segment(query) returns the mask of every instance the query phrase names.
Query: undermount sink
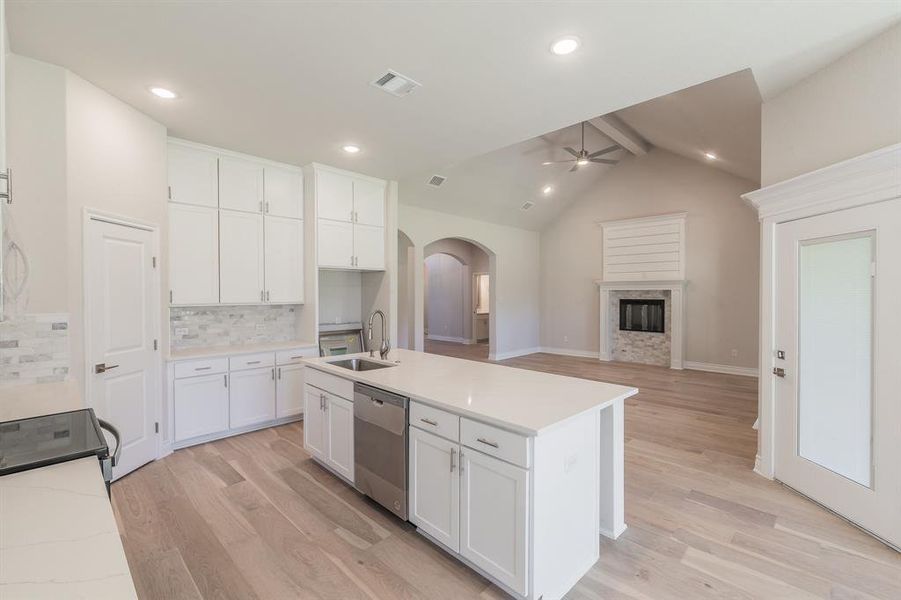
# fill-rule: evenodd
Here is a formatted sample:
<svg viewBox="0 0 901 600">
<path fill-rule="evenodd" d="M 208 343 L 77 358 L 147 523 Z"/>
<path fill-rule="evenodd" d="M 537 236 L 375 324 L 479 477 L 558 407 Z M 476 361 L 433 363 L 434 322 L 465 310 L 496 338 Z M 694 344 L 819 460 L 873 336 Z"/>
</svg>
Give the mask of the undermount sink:
<svg viewBox="0 0 901 600">
<path fill-rule="evenodd" d="M 392 364 L 386 364 L 364 359 L 356 358 L 348 359 L 328 362 L 328 364 L 354 371 L 368 371 L 396 366 Z"/>
</svg>

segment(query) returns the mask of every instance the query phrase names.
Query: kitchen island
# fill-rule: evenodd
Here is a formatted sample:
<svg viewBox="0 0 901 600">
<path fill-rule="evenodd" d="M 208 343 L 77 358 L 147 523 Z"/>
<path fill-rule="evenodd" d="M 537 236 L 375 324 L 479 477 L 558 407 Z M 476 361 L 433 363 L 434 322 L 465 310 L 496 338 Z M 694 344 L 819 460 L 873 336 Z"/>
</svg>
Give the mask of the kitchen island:
<svg viewBox="0 0 901 600">
<path fill-rule="evenodd" d="M 626 528 L 623 517 L 623 402 L 639 390 L 634 388 L 404 350 L 392 350 L 384 361 L 364 355 L 306 359 L 304 445 L 317 461 L 353 486 L 354 482 L 354 384 L 362 384 L 409 398 L 409 518 L 419 532 L 514 596 L 531 599 L 561 598 L 599 558 L 599 534 L 615 538 Z M 350 370 L 334 363 L 354 358 L 368 359 L 371 370 Z"/>
</svg>

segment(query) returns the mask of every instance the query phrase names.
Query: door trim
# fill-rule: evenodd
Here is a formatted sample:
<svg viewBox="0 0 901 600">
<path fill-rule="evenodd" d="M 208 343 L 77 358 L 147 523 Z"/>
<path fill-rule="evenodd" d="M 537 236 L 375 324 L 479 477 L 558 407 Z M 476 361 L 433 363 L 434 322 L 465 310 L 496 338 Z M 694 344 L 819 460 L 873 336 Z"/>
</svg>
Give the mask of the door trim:
<svg viewBox="0 0 901 600">
<path fill-rule="evenodd" d="M 90 351 L 91 320 L 90 311 L 92 296 L 87 261 L 89 241 L 88 230 L 92 221 L 102 222 L 151 232 L 152 253 L 157 259 L 157 267 L 152 270 L 151 284 L 152 288 L 152 299 L 150 309 L 152 313 L 152 325 L 154 338 L 158 340 L 157 359 L 153 362 L 151 376 L 156 383 L 157 400 L 154 404 L 154 418 L 157 423 L 162 423 L 163 386 L 162 367 L 161 304 L 160 298 L 162 262 L 160 254 L 160 230 L 157 224 L 96 209 L 85 207 L 83 211 L 82 228 L 82 299 L 83 345 L 82 349 L 84 361 L 83 405 L 89 408 L 92 395 L 92 369 L 89 355 Z M 155 459 L 161 458 L 161 443 L 162 433 L 157 433 L 156 438 Z"/>
</svg>

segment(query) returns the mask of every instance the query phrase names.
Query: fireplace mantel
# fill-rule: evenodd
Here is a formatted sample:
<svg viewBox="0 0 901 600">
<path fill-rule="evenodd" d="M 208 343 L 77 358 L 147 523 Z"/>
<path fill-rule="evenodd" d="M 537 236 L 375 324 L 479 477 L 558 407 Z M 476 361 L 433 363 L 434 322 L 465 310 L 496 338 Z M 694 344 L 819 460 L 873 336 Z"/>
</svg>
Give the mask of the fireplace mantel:
<svg viewBox="0 0 901 600">
<path fill-rule="evenodd" d="M 671 339 L 670 368 L 675 369 L 683 369 L 684 342 L 684 291 L 687 284 L 686 280 L 658 280 L 618 281 L 596 280 L 600 292 L 599 307 L 599 328 L 600 342 L 599 359 L 605 361 L 612 361 L 609 309 L 610 293 L 616 291 L 649 290 L 669 291 L 672 305 L 671 310 Z"/>
</svg>

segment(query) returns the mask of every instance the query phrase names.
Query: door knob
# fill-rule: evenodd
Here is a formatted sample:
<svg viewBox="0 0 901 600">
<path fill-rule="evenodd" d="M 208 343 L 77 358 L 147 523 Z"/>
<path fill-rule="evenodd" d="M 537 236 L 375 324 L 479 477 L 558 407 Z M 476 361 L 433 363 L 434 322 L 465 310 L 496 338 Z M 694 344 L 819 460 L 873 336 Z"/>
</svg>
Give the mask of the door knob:
<svg viewBox="0 0 901 600">
<path fill-rule="evenodd" d="M 780 368 L 776 367 L 778 368 L 773 368 L 773 374 L 781 378 L 784 378 L 786 374 L 784 368 Z"/>
<path fill-rule="evenodd" d="M 108 366 L 104 363 L 95 364 L 95 374 L 101 374 L 107 371 L 118 367 L 120 365 L 110 365 Z"/>
</svg>

